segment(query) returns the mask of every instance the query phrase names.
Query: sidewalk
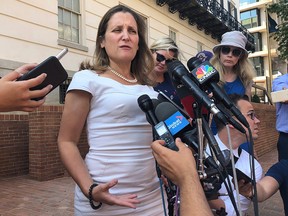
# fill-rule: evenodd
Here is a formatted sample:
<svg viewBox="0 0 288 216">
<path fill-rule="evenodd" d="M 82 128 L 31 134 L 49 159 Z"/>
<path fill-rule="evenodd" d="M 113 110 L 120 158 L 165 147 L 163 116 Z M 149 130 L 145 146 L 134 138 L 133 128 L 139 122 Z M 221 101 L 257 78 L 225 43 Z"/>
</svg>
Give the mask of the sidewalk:
<svg viewBox="0 0 288 216">
<path fill-rule="evenodd" d="M 30 179 L 29 176 L 21 176 L 17 177 L 0 179 L 0 216 L 73 216 L 73 206 L 74 182 L 70 177 L 66 177 L 55 179 L 54 180 L 41 182 Z M 283 203 L 278 191 L 273 197 L 262 203 L 259 203 L 259 216 L 284 216 Z M 277 151 L 276 149 L 261 157 L 259 160 L 265 172 L 273 163 L 277 162 Z M 249 216 L 254 216 L 253 204 L 249 211 Z"/>
<path fill-rule="evenodd" d="M 259 215 L 260 216 L 285 216 L 284 211 L 283 203 L 280 194 L 278 190 L 272 197 L 261 203 L 258 203 Z M 265 174 L 268 169 L 275 163 L 278 162 L 278 155 L 277 148 L 274 149 L 274 150 L 264 155 L 259 158 L 259 163 L 262 165 L 264 174 Z M 249 216 L 253 216 L 254 214 L 253 207 L 253 203 L 249 210 Z"/>
</svg>

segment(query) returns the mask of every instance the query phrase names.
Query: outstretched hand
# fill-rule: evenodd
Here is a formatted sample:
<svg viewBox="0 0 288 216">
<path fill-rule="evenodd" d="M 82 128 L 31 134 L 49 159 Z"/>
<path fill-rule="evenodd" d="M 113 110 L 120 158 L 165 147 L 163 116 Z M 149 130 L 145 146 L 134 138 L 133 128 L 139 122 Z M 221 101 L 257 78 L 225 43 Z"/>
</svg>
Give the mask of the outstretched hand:
<svg viewBox="0 0 288 216">
<path fill-rule="evenodd" d="M 31 91 L 30 88 L 37 86 L 43 82 L 47 75 L 43 73 L 37 77 L 29 80 L 20 81 L 16 81 L 22 74 L 26 73 L 35 67 L 38 64 L 26 64 L 13 71 L 6 75 L 0 79 L 0 112 L 17 111 L 25 111 L 29 112 L 33 111 L 44 103 L 45 99 L 37 101 L 30 99 L 44 97 L 51 89 L 53 85 L 49 85 L 42 89 Z"/>
<path fill-rule="evenodd" d="M 128 207 L 132 208 L 136 208 L 136 204 L 139 204 L 140 202 L 141 201 L 137 199 L 137 195 L 135 194 L 116 195 L 113 195 L 109 193 L 109 189 L 115 186 L 118 182 L 118 180 L 114 179 L 113 180 L 105 184 L 100 184 L 93 190 L 93 194 L 92 195 L 95 202 L 101 202 L 105 203 L 109 205 L 116 205 Z"/>
<path fill-rule="evenodd" d="M 175 143 L 179 150 L 175 151 L 169 149 L 163 146 L 165 144 L 163 140 L 158 140 L 153 142 L 152 145 L 153 154 L 160 168 L 164 175 L 170 179 L 171 181 L 177 185 L 181 185 L 185 180 L 185 178 L 189 178 L 196 177 L 198 178 L 198 174 L 197 174 L 195 161 L 191 150 L 182 142 L 180 138 L 176 138 Z"/>
</svg>

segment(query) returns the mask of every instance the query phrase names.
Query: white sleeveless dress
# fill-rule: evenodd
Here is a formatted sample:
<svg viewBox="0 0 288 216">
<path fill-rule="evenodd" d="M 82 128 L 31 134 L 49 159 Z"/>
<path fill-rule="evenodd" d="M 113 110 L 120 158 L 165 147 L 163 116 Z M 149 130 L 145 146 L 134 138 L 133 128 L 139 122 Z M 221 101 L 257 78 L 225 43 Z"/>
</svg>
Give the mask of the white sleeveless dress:
<svg viewBox="0 0 288 216">
<path fill-rule="evenodd" d="M 118 206 L 111 206 L 104 203 L 100 209 L 94 210 L 90 207 L 88 199 L 83 194 L 76 184 L 74 204 L 75 210 L 75 215 L 116 216 L 123 215 L 160 216 L 164 215 L 162 203 L 162 199 L 166 201 L 166 197 L 162 198 L 160 189 L 159 180 L 156 174 L 155 167 L 155 163 L 150 146 L 153 139 L 152 134 L 152 129 L 146 118 L 145 113 L 139 108 L 137 100 L 139 96 L 146 94 L 153 98 L 157 98 L 157 93 L 150 87 L 143 85 L 124 85 L 111 79 L 100 76 L 93 71 L 86 70 L 75 73 L 67 91 L 76 90 L 82 90 L 91 93 L 92 97 L 90 111 L 87 118 L 87 133 L 88 143 L 90 147 L 85 159 L 89 172 L 95 182 L 100 183 L 106 183 L 114 179 L 118 179 L 118 184 L 110 189 L 110 193 L 119 195 L 133 193 L 137 194 L 138 198 L 141 202 L 136 209 Z"/>
</svg>

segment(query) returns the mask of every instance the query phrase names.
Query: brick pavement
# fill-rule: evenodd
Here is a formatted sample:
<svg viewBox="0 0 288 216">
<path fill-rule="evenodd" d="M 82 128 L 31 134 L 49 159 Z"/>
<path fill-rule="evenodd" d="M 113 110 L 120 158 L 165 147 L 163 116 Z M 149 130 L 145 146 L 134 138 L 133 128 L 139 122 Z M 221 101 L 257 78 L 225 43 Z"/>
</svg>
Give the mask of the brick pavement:
<svg viewBox="0 0 288 216">
<path fill-rule="evenodd" d="M 0 179 L 0 216 L 68 216 L 73 216 L 73 202 L 74 184 L 73 180 L 69 177 L 60 178 L 48 181 L 44 181 L 42 182 L 30 179 L 29 176 L 21 176 L 17 177 Z"/>
<path fill-rule="evenodd" d="M 43 182 L 33 180 L 27 176 L 18 176 L 20 177 L 4 178 L 0 179 L 0 216 L 73 216 L 73 204 L 74 182 L 70 177 L 65 177 Z M 283 206 L 279 191 L 273 197 L 262 203 L 259 203 L 259 216 L 284 216 Z M 277 161 L 277 151 L 276 149 L 261 157 L 259 160 L 263 167 L 265 172 L 271 165 Z M 249 216 L 254 215 L 253 211 L 253 207 L 252 205 L 249 211 Z"/>
<path fill-rule="evenodd" d="M 284 216 L 284 209 L 282 200 L 279 191 L 278 191 L 270 198 L 263 202 L 258 204 L 259 214 L 259 216 Z M 277 149 L 274 149 L 274 150 L 264 155 L 259 158 L 259 161 L 263 168 L 263 172 L 265 173 L 271 166 L 272 165 L 278 161 Z M 249 210 L 249 215 L 253 216 L 254 215 L 253 206 L 254 205 L 252 205 Z"/>
</svg>

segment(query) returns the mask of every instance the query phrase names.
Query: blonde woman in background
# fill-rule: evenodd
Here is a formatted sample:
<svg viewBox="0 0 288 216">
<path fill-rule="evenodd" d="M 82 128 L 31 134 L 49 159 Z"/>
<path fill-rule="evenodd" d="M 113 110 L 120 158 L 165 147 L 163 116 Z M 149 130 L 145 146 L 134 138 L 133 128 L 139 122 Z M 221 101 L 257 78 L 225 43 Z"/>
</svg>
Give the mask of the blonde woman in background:
<svg viewBox="0 0 288 216">
<path fill-rule="evenodd" d="M 150 47 L 154 60 L 155 64 L 154 71 L 154 75 L 156 75 L 156 80 L 157 84 L 154 88 L 155 91 L 160 91 L 162 92 L 174 102 L 179 106 L 182 107 L 181 101 L 180 100 L 176 93 L 176 91 L 174 87 L 167 71 L 167 63 L 171 62 L 179 58 L 179 51 L 178 47 L 174 41 L 171 38 L 167 37 L 163 37 L 153 42 L 153 43 Z"/>
<path fill-rule="evenodd" d="M 220 77 L 220 84 L 228 95 L 232 94 L 247 95 L 250 102 L 252 95 L 251 89 L 252 90 L 253 79 L 256 75 L 256 73 L 253 64 L 249 61 L 248 56 L 248 52 L 245 47 L 247 42 L 247 38 L 239 31 L 226 32 L 226 33 L 222 35 L 222 39 L 220 44 L 216 45 L 213 49 L 214 55 L 210 61 L 212 65 L 216 68 L 219 73 Z M 250 153 L 251 153 L 251 147 L 249 147 L 249 142 L 245 142 L 240 147 Z M 217 129 L 214 120 L 211 125 L 212 132 L 215 134 L 217 133 Z"/>
<path fill-rule="evenodd" d="M 249 61 L 248 56 L 248 52 L 245 48 L 247 42 L 247 38 L 239 31 L 232 31 L 226 33 L 222 35 L 222 39 L 221 43 L 213 48 L 214 56 L 210 61 L 213 66 L 218 70 L 220 77 L 220 83 L 223 87 L 227 94 L 232 94 L 234 93 L 242 95 L 247 95 L 251 101 L 251 90 L 253 82 L 253 79 L 256 75 L 255 70 L 253 64 Z"/>
</svg>

